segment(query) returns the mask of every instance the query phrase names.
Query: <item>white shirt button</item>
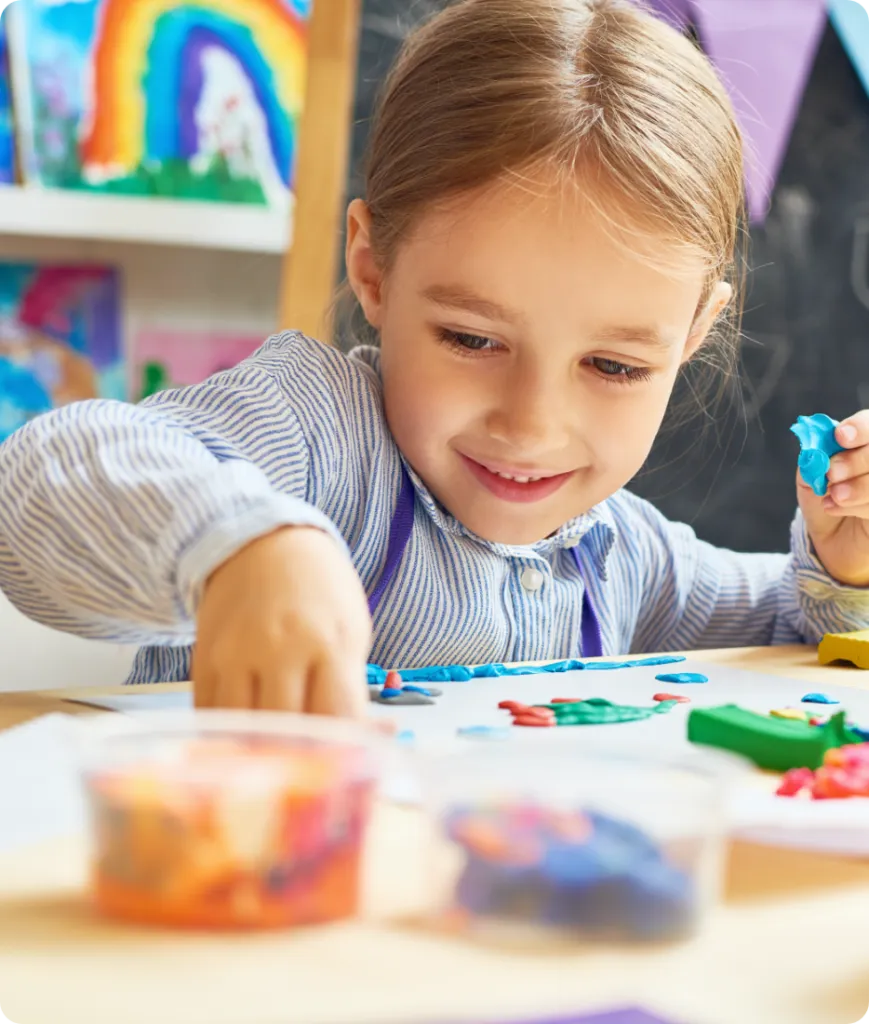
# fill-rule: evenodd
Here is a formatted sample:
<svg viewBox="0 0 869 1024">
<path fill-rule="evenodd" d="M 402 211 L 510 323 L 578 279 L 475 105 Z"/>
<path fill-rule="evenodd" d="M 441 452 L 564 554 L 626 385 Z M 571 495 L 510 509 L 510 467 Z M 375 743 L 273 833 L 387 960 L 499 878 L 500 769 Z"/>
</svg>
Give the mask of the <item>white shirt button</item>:
<svg viewBox="0 0 869 1024">
<path fill-rule="evenodd" d="M 578 547 L 581 539 L 577 537 L 573 537 L 568 539 L 565 543 L 565 548 L 570 549 Z"/>
<path fill-rule="evenodd" d="M 544 577 L 543 573 L 536 569 L 531 567 L 526 567 L 520 578 L 521 585 L 527 591 L 531 593 L 537 592 L 543 585 L 544 581 Z"/>
</svg>

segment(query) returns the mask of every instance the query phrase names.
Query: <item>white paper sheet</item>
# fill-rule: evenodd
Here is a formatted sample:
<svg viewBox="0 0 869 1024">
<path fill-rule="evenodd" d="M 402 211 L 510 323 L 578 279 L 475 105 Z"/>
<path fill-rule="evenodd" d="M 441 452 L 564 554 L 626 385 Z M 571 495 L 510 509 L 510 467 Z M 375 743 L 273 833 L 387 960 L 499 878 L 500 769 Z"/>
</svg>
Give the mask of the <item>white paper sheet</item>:
<svg viewBox="0 0 869 1024">
<path fill-rule="evenodd" d="M 606 671 L 588 671 L 474 680 L 467 683 L 434 683 L 444 692 L 435 706 L 393 707 L 372 704 L 371 715 L 394 721 L 399 729 L 414 731 L 416 748 L 425 751 L 449 751 L 488 741 L 457 736 L 458 727 L 479 725 L 502 726 L 510 723 L 509 715 L 497 707 L 505 699 L 538 704 L 556 697 L 604 697 L 619 703 L 651 706 L 653 694 L 662 690 L 689 696 L 691 704 L 677 706 L 670 713 L 644 721 L 619 725 L 548 730 L 514 729 L 507 741 L 533 757 L 534 745 L 601 748 L 611 752 L 645 750 L 654 755 L 680 756 L 694 749 L 687 739 L 686 718 L 692 708 L 733 703 L 764 713 L 790 705 L 826 715 L 844 709 L 852 720 L 869 728 L 869 691 L 811 683 L 694 661 L 671 665 Z M 729 813 L 734 834 L 760 842 L 869 857 L 869 800 L 817 802 L 779 798 L 752 775 L 751 784 L 738 788 Z M 153 692 L 87 699 L 89 704 L 124 713 L 192 708 L 191 694 Z M 680 685 L 658 682 L 655 675 L 673 672 L 701 672 L 711 679 L 707 684 Z M 840 700 L 839 706 L 801 705 L 804 694 L 819 689 Z M 405 799 L 411 790 L 395 781 Z"/>
<path fill-rule="evenodd" d="M 60 714 L 51 714 L 0 733 L 0 852 L 80 832 L 85 824 L 85 807 L 71 744 L 72 717 Z"/>
</svg>

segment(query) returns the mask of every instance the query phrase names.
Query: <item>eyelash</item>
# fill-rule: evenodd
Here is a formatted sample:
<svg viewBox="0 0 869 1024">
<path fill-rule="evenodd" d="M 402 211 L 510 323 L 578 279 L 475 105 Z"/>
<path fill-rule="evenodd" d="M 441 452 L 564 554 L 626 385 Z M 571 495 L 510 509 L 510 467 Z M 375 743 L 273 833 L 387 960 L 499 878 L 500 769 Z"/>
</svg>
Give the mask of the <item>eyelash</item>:
<svg viewBox="0 0 869 1024">
<path fill-rule="evenodd" d="M 609 359 L 596 357 L 587 360 L 587 364 L 593 367 L 600 377 L 613 384 L 622 385 L 642 382 L 650 379 L 652 375 L 650 368 L 633 366 Z M 471 333 L 454 331 L 446 328 L 438 328 L 438 339 L 461 354 L 468 357 L 480 356 L 497 348 L 497 343 L 488 337 Z M 483 345 L 474 345 L 480 341 Z"/>
<path fill-rule="evenodd" d="M 496 349 L 497 343 L 488 337 L 471 333 L 459 332 L 444 328 L 438 328 L 438 339 L 462 355 L 469 356 L 479 356 Z M 484 345 L 474 345 L 473 342 L 483 342 Z"/>
<path fill-rule="evenodd" d="M 631 384 L 649 380 L 652 376 L 652 372 L 649 368 L 628 365 L 615 360 L 596 357 L 588 360 L 586 364 L 593 367 L 599 375 L 609 383 L 620 385 Z"/>
</svg>

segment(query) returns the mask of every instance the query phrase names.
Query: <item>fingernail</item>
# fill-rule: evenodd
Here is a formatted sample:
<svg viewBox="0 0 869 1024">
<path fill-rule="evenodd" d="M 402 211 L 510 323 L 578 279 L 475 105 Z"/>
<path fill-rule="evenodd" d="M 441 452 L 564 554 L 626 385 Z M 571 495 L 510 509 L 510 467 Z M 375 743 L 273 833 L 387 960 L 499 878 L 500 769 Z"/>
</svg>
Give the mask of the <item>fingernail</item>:
<svg viewBox="0 0 869 1024">
<path fill-rule="evenodd" d="M 839 427 L 839 432 L 840 439 L 846 443 L 851 443 L 856 439 L 857 433 L 856 428 L 850 425 L 844 425 Z"/>
<path fill-rule="evenodd" d="M 825 497 L 823 501 L 823 507 L 825 511 L 832 511 L 836 507 L 834 501 L 829 497 Z"/>
<path fill-rule="evenodd" d="M 831 490 L 831 495 L 835 502 L 839 502 L 846 501 L 850 498 L 852 491 L 851 487 L 847 484 L 838 484 Z"/>
</svg>

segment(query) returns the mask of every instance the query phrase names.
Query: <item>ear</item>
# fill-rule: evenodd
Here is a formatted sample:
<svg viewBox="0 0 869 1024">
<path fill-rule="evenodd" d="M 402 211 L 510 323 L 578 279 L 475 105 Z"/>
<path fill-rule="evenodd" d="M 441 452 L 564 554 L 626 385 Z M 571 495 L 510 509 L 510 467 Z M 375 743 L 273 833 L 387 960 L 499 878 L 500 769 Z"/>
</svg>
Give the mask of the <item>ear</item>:
<svg viewBox="0 0 869 1024">
<path fill-rule="evenodd" d="M 702 345 L 719 316 L 732 299 L 733 293 L 732 285 L 720 280 L 715 286 L 705 306 L 697 316 L 686 343 L 683 356 L 683 362 L 688 362 L 696 353 Z"/>
<path fill-rule="evenodd" d="M 354 199 L 349 206 L 347 216 L 346 266 L 349 283 L 361 306 L 367 320 L 376 329 L 380 329 L 382 316 L 382 295 L 383 275 L 374 254 L 371 243 L 371 215 L 366 203 L 360 199 Z"/>
</svg>

